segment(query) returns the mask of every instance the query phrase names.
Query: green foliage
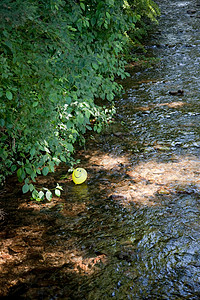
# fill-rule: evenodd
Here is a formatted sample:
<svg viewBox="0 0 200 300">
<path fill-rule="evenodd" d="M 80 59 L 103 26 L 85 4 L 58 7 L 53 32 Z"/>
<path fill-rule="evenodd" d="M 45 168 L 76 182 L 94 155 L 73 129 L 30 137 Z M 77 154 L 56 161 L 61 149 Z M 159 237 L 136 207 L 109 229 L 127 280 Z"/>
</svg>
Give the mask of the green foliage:
<svg viewBox="0 0 200 300">
<path fill-rule="evenodd" d="M 106 99 L 112 102 L 116 94 L 121 91 L 121 87 L 114 80 L 116 76 L 124 78 L 128 75 L 124 69 L 126 61 L 120 57 L 128 40 L 127 32 L 134 32 L 143 15 L 153 20 L 158 12 L 156 7 L 151 0 L 139 1 L 108 0 L 104 1 L 94 0 L 73 1 L 69 0 L 23 0 L 3 0 L 0 10 L 0 132 L 0 159 L 2 160 L 0 182 L 3 182 L 6 177 L 16 172 L 20 182 L 24 183 L 22 193 L 31 192 L 34 199 L 52 198 L 52 193 L 48 190 L 37 191 L 35 187 L 36 178 L 39 174 L 45 176 L 50 172 L 54 172 L 55 167 L 61 162 L 73 165 L 74 144 L 84 140 L 83 136 L 87 130 L 96 130 L 98 133 L 110 117 L 113 110 L 95 104 L 95 98 Z M 58 187 L 55 192 L 57 196 L 61 193 Z M 93 126 L 90 122 L 91 118 L 96 120 Z"/>
</svg>

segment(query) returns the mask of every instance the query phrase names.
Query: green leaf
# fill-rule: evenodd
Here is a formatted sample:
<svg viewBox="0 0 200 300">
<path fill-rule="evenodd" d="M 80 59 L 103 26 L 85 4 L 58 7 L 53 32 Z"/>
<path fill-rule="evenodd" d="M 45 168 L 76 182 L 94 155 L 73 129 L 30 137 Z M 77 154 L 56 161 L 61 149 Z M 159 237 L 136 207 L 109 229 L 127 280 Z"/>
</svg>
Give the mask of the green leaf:
<svg viewBox="0 0 200 300">
<path fill-rule="evenodd" d="M 9 129 L 13 128 L 13 124 L 7 123 L 6 126 L 7 129 Z"/>
<path fill-rule="evenodd" d="M 38 106 L 38 102 L 34 102 L 32 105 L 33 108 L 37 106 Z"/>
<path fill-rule="evenodd" d="M 99 67 L 97 63 L 92 62 L 92 65 L 95 70 L 97 70 Z"/>
<path fill-rule="evenodd" d="M 57 183 L 56 189 L 63 190 L 62 186 L 61 186 Z"/>
<path fill-rule="evenodd" d="M 87 110 L 86 109 L 85 114 L 86 118 L 89 120 L 91 113 Z"/>
<path fill-rule="evenodd" d="M 80 4 L 81 8 L 85 11 L 85 4 L 81 2 Z"/>
<path fill-rule="evenodd" d="M 39 194 L 37 190 L 34 188 L 32 192 L 32 198 L 35 200 L 39 199 L 38 198 L 38 194 Z"/>
<path fill-rule="evenodd" d="M 57 94 L 58 93 L 54 92 L 53 93 L 49 95 L 49 99 L 52 103 L 57 101 Z"/>
<path fill-rule="evenodd" d="M 60 161 L 61 163 L 60 159 L 56 158 L 58 157 L 53 157 L 53 161 L 54 161 L 56 165 L 59 165 Z"/>
<path fill-rule="evenodd" d="M 0 126 L 3 127 L 4 127 L 5 123 L 5 120 L 4 119 L 0 119 Z"/>
<path fill-rule="evenodd" d="M 55 189 L 55 195 L 58 197 L 60 197 L 61 193 L 62 192 L 58 189 Z"/>
<path fill-rule="evenodd" d="M 50 172 L 54 172 L 55 170 L 55 163 L 52 161 L 50 161 L 49 164 L 49 168 Z"/>
<path fill-rule="evenodd" d="M 17 176 L 20 183 L 23 182 L 24 178 L 25 180 L 26 174 L 23 167 L 22 167 L 18 169 L 17 172 Z"/>
<path fill-rule="evenodd" d="M 45 195 L 48 201 L 51 201 L 52 197 L 52 192 L 49 190 L 48 189 Z"/>
<path fill-rule="evenodd" d="M 61 161 L 66 162 L 66 159 L 64 155 L 60 155 L 60 157 Z"/>
<path fill-rule="evenodd" d="M 37 111 L 37 114 L 43 114 L 44 110 L 43 108 L 38 108 L 40 109 L 37 109 L 36 113 Z"/>
<path fill-rule="evenodd" d="M 106 15 L 109 20 L 111 17 L 111 15 L 109 14 L 110 13 L 106 11 Z"/>
<path fill-rule="evenodd" d="M 67 122 L 67 128 L 70 129 L 75 125 L 69 120 Z"/>
<path fill-rule="evenodd" d="M 36 152 L 36 150 L 34 146 L 32 149 L 31 147 L 30 154 L 32 156 L 34 156 Z"/>
<path fill-rule="evenodd" d="M 83 114 L 79 112 L 77 118 L 77 122 L 78 120 L 79 124 L 82 124 L 84 120 L 84 118 Z"/>
<path fill-rule="evenodd" d="M 17 168 L 17 166 L 16 165 L 12 165 L 11 168 L 11 172 L 15 172 Z"/>
<path fill-rule="evenodd" d="M 68 143 L 65 145 L 67 146 L 67 150 L 70 152 L 73 152 L 74 148 L 72 144 Z"/>
<path fill-rule="evenodd" d="M 37 171 L 37 175 L 38 173 L 40 176 L 41 172 L 40 168 L 37 168 L 36 173 Z"/>
<path fill-rule="evenodd" d="M 29 190 L 32 192 L 34 189 L 34 185 L 32 184 L 29 185 Z"/>
<path fill-rule="evenodd" d="M 30 188 L 29 183 L 28 185 L 27 183 L 23 185 L 22 190 L 23 193 L 27 193 L 28 192 Z"/>
<path fill-rule="evenodd" d="M 6 96 L 8 100 L 12 100 L 13 98 L 13 96 L 11 92 L 10 91 L 6 91 Z"/>
<path fill-rule="evenodd" d="M 72 101 L 71 97 L 66 97 L 65 99 L 67 104 L 70 105 Z"/>
<path fill-rule="evenodd" d="M 29 167 L 25 167 L 26 173 L 30 175 L 32 173 L 32 169 Z"/>
<path fill-rule="evenodd" d="M 38 198 L 41 200 L 43 200 L 44 196 L 44 192 L 42 191 L 41 190 L 38 194 Z"/>
<path fill-rule="evenodd" d="M 35 170 L 32 170 L 32 173 L 30 174 L 31 178 L 31 180 L 35 182 L 36 180 L 35 179 L 37 175 Z"/>
<path fill-rule="evenodd" d="M 45 177 L 49 172 L 49 167 L 45 166 L 42 170 L 42 173 Z"/>
<path fill-rule="evenodd" d="M 92 127 L 88 125 L 86 125 L 86 127 L 88 130 L 92 130 Z"/>
<path fill-rule="evenodd" d="M 29 178 L 26 178 L 25 180 L 25 184 L 29 184 Z"/>
</svg>

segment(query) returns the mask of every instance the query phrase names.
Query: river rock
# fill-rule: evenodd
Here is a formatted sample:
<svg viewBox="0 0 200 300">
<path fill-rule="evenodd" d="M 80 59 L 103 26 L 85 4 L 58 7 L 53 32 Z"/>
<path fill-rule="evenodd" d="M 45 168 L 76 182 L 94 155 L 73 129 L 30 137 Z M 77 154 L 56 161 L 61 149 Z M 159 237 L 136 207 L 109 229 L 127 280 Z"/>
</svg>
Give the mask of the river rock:
<svg viewBox="0 0 200 300">
<path fill-rule="evenodd" d="M 169 91 L 169 94 L 175 96 L 180 96 L 184 94 L 184 91 L 180 89 L 177 91 Z"/>
<path fill-rule="evenodd" d="M 109 198 L 113 200 L 127 200 L 127 196 L 122 194 L 112 194 L 112 196 L 111 194 Z"/>
</svg>

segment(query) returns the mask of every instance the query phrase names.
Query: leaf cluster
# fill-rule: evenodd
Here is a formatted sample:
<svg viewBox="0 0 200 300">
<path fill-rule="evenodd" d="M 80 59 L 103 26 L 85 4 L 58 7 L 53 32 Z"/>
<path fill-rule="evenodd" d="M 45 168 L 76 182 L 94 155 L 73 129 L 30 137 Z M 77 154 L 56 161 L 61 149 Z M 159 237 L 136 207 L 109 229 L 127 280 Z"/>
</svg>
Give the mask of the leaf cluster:
<svg viewBox="0 0 200 300">
<path fill-rule="evenodd" d="M 73 156 L 76 141 L 83 141 L 86 130 L 95 130 L 99 132 L 113 112 L 113 108 L 109 109 L 95 103 L 96 98 L 111 101 L 121 90 L 121 86 L 114 81 L 116 76 L 124 78 L 128 75 L 124 68 L 126 61 L 119 55 L 123 52 L 128 39 L 126 32 L 133 32 L 144 15 L 153 20 L 158 12 L 151 0 L 126 1 L 122 0 L 83 0 L 79 1 L 63 0 L 15 0 L 3 0 L 0 9 L 0 156 L 1 161 L 0 170 L 0 182 L 4 181 L 7 176 L 16 173 L 20 182 L 24 183 L 22 190 L 24 193 L 31 192 L 34 199 L 51 198 L 50 193 L 42 191 L 38 192 L 35 186 L 36 178 L 39 174 L 45 176 L 50 172 L 54 172 L 56 166 L 61 162 L 73 165 L 74 161 Z M 91 125 L 91 118 L 95 120 L 95 124 Z"/>
</svg>

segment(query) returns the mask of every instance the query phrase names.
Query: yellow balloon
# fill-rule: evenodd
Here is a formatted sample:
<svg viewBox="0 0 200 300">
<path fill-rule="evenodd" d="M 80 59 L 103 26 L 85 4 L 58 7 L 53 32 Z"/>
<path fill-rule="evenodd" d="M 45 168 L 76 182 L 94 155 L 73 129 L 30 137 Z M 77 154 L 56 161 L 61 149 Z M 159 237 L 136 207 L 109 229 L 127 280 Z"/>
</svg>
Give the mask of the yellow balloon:
<svg viewBox="0 0 200 300">
<path fill-rule="evenodd" d="M 87 171 L 85 169 L 81 168 L 78 168 L 74 170 L 72 174 L 72 180 L 73 180 L 75 184 L 80 184 L 84 182 L 87 178 Z"/>
</svg>

